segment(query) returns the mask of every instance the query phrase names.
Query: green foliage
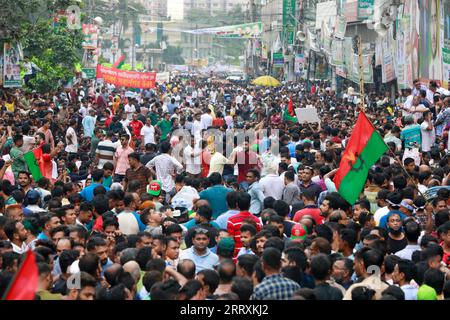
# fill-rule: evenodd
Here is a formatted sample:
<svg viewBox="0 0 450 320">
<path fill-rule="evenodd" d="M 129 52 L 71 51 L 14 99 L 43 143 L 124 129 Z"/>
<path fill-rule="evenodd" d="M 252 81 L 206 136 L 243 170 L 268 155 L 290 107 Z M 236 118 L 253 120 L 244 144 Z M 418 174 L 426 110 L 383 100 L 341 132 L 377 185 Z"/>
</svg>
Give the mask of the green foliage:
<svg viewBox="0 0 450 320">
<path fill-rule="evenodd" d="M 52 19 L 39 21 L 26 37 L 21 40 L 24 50 L 24 54 L 31 57 L 33 62 L 42 70 L 37 73 L 37 77 L 31 81 L 36 90 L 40 92 L 47 92 L 55 89 L 64 84 L 73 77 L 75 71 L 74 66 L 80 62 L 83 52 L 81 47 L 82 35 L 80 30 L 65 30 L 64 32 L 54 33 L 51 25 Z"/>
<path fill-rule="evenodd" d="M 167 48 L 163 52 L 162 58 L 165 63 L 181 65 L 185 63 L 184 60 L 181 55 L 183 50 L 179 47 L 172 46 L 168 45 Z"/>
</svg>

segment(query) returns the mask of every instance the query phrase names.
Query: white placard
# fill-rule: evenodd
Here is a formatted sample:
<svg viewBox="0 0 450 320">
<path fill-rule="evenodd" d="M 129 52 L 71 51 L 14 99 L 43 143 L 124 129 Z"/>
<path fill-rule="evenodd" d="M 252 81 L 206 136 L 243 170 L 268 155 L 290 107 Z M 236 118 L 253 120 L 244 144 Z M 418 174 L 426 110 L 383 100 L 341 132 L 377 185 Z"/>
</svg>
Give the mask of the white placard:
<svg viewBox="0 0 450 320">
<path fill-rule="evenodd" d="M 311 123 L 320 123 L 320 119 L 317 112 L 317 109 L 313 107 L 308 107 L 304 108 L 296 108 L 295 111 L 298 121 L 301 124 L 306 122 Z"/>
</svg>

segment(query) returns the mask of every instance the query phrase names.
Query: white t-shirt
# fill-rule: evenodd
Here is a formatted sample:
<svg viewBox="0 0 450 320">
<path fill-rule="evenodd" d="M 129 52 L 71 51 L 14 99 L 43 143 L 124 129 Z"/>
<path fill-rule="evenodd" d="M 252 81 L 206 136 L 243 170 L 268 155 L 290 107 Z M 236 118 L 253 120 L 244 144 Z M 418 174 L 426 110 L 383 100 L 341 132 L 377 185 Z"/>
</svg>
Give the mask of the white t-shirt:
<svg viewBox="0 0 450 320">
<path fill-rule="evenodd" d="M 196 136 L 197 137 L 201 137 L 201 130 L 203 129 L 202 124 L 200 121 L 195 120 L 192 127 L 192 135 Z"/>
<path fill-rule="evenodd" d="M 283 192 L 285 188 L 284 179 L 284 177 L 281 177 L 275 174 L 269 174 L 259 180 L 259 183 L 261 190 L 264 194 L 265 197 L 272 197 L 276 200 L 280 200 L 282 198 Z"/>
<path fill-rule="evenodd" d="M 68 152 L 73 153 L 77 153 L 78 151 L 78 145 L 77 136 L 75 131 L 73 127 L 69 127 L 66 132 L 65 138 L 66 142 L 66 146 L 65 151 Z M 72 141 L 72 144 L 70 144 L 70 141 Z"/>
<path fill-rule="evenodd" d="M 136 110 L 134 105 L 126 104 L 124 109 L 126 114 L 127 114 L 127 119 L 131 121 L 132 120 L 132 116 L 136 111 Z"/>
<path fill-rule="evenodd" d="M 424 121 L 420 126 L 421 130 L 421 136 L 422 152 L 429 152 L 435 141 L 436 136 L 434 126 L 431 131 L 427 130 L 426 130 L 429 125 L 428 121 Z"/>
<path fill-rule="evenodd" d="M 201 116 L 201 120 L 200 120 L 202 127 L 202 129 L 207 129 L 207 128 L 212 126 L 213 120 L 212 116 L 206 113 L 202 115 Z"/>
<path fill-rule="evenodd" d="M 183 154 L 183 158 L 184 162 L 186 165 L 186 172 L 192 174 L 196 175 L 200 173 L 201 171 L 201 153 L 197 156 L 192 157 L 192 155 L 197 153 L 197 154 L 201 151 L 198 147 L 192 148 L 190 145 L 185 147 Z"/>
<path fill-rule="evenodd" d="M 141 130 L 140 134 L 143 136 L 144 136 L 144 140 L 145 144 L 152 143 L 154 144 L 155 142 L 155 136 L 154 138 L 155 130 L 154 128 L 151 124 L 150 126 L 144 125 Z"/>
<path fill-rule="evenodd" d="M 81 114 L 83 118 L 87 115 L 88 111 L 88 110 L 83 104 L 80 108 L 79 113 Z"/>
</svg>

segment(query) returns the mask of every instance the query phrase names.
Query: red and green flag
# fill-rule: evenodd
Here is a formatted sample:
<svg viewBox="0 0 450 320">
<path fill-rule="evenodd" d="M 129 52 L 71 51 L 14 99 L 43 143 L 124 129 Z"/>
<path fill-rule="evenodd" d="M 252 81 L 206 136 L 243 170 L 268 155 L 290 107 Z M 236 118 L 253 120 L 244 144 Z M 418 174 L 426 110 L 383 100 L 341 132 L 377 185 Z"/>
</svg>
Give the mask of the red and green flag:
<svg viewBox="0 0 450 320">
<path fill-rule="evenodd" d="M 31 173 L 34 180 L 37 181 L 43 177 L 43 175 L 41 169 L 39 165 L 39 160 L 42 156 L 42 150 L 41 148 L 37 148 L 24 154 L 24 159 L 30 172 Z"/>
<path fill-rule="evenodd" d="M 113 68 L 120 69 L 121 69 L 125 62 L 125 58 L 124 54 L 121 54 L 121 55 L 115 63 L 114 62 Z"/>
<path fill-rule="evenodd" d="M 3 298 L 5 300 L 34 300 L 36 292 L 38 288 L 39 276 L 38 268 L 36 262 L 34 251 L 30 250 L 25 253 L 25 258 L 22 263 L 18 271 L 14 277 L 11 283 L 7 289 Z"/>
<path fill-rule="evenodd" d="M 346 201 L 352 205 L 356 202 L 363 188 L 367 178 L 369 170 L 388 149 L 382 138 L 378 132 L 373 126 L 370 121 L 363 112 L 360 112 L 358 119 L 341 160 L 339 168 L 333 180 L 339 193 Z"/>
<path fill-rule="evenodd" d="M 298 122 L 293 106 L 293 100 L 291 96 L 288 106 L 285 109 L 283 113 L 283 120 L 286 122 L 293 122 L 297 123 Z"/>
</svg>

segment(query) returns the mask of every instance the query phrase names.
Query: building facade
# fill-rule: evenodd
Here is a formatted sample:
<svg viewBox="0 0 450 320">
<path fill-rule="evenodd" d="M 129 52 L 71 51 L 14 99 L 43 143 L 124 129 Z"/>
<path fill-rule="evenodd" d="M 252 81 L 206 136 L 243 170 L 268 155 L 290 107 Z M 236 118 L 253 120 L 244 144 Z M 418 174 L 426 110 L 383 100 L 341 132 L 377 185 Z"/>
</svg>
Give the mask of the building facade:
<svg viewBox="0 0 450 320">
<path fill-rule="evenodd" d="M 247 0 L 184 0 L 183 5 L 184 15 L 186 15 L 189 11 L 193 9 L 197 9 L 206 10 L 209 14 L 213 15 L 217 12 L 228 12 L 232 10 L 239 5 L 244 9 L 245 9 L 249 1 Z"/>
</svg>

